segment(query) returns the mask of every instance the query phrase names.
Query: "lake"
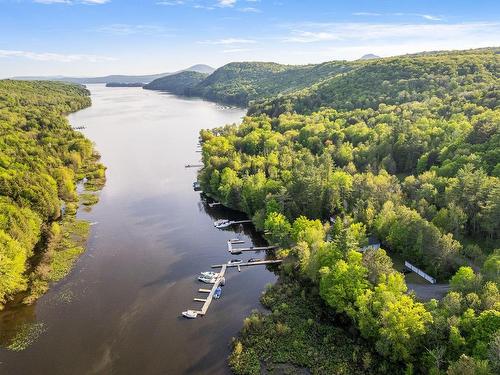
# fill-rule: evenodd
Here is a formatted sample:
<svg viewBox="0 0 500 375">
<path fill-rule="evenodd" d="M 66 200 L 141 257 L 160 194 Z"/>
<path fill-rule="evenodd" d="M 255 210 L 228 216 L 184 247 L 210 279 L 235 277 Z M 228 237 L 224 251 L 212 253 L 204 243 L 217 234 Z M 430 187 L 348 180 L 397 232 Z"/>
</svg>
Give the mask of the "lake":
<svg viewBox="0 0 500 375">
<path fill-rule="evenodd" d="M 245 110 L 224 107 L 198 99 L 187 99 L 139 88 L 107 88 L 102 85 L 89 85 L 92 95 L 93 106 L 68 116 L 72 126 L 85 126 L 84 134 L 94 142 L 107 168 L 107 184 L 100 194 L 100 202 L 89 212 L 81 212 L 79 216 L 93 223 L 86 253 L 79 259 L 70 275 L 55 286 L 33 306 L 10 308 L 0 314 L 0 329 L 6 333 L 15 330 L 23 323 L 39 323 L 45 330 L 28 349 L 18 352 L 0 349 L 0 374 L 37 374 L 229 374 L 226 359 L 230 352 L 231 338 L 239 333 L 244 318 L 254 309 L 259 307 L 259 298 L 267 283 L 273 283 L 277 277 L 263 266 L 248 267 L 240 272 L 233 268 L 226 271 L 226 282 L 221 299 L 213 302 L 205 317 L 189 320 L 180 317 L 180 312 L 202 306 L 192 298 L 201 296 L 196 290 L 207 286 L 194 280 L 199 272 L 211 270 L 209 265 L 226 262 L 229 258 L 225 241 L 237 235 L 246 241 L 246 245 L 262 245 L 262 240 L 249 224 L 227 230 L 217 230 L 212 221 L 221 218 L 243 218 L 242 214 L 219 207 L 209 208 L 191 186 L 196 177 L 196 169 L 183 166 L 198 163 L 202 154 L 196 152 L 199 130 L 240 122 Z M 256 255 L 248 253 L 238 257 L 245 259 Z"/>
</svg>

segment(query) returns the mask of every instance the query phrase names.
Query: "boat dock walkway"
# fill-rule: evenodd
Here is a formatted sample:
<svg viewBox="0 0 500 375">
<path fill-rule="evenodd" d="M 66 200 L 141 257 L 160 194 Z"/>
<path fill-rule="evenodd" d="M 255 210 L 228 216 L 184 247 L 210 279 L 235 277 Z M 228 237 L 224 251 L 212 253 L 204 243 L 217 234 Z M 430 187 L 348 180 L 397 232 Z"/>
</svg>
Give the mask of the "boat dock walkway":
<svg viewBox="0 0 500 375">
<path fill-rule="evenodd" d="M 228 247 L 228 251 L 232 254 L 238 254 L 242 252 L 246 252 L 249 251 L 253 252 L 262 251 L 274 250 L 278 248 L 278 246 L 274 246 L 254 247 L 237 247 L 233 248 L 231 241 L 227 242 Z"/>
<path fill-rule="evenodd" d="M 252 223 L 252 220 L 241 220 L 237 221 L 231 221 L 231 225 L 237 224 Z"/>
<path fill-rule="evenodd" d="M 229 264 L 213 265 L 210 267 L 215 268 L 221 268 L 225 270 L 226 268 L 233 267 L 255 266 L 258 265 L 277 264 L 282 263 L 282 260 L 269 260 L 265 261 L 251 262 L 241 263 Z"/>
<path fill-rule="evenodd" d="M 224 277 L 227 265 L 222 265 L 222 267 L 216 280 L 211 289 L 199 289 L 200 294 L 201 293 L 208 293 L 207 299 L 195 298 L 194 297 L 194 301 L 201 302 L 203 302 L 203 306 L 200 310 L 196 310 L 192 309 L 199 315 L 205 315 L 213 299 L 214 294 L 216 290 L 219 286 Z"/>
<path fill-rule="evenodd" d="M 203 167 L 203 164 L 189 164 L 185 165 L 185 168 L 199 168 Z"/>
</svg>

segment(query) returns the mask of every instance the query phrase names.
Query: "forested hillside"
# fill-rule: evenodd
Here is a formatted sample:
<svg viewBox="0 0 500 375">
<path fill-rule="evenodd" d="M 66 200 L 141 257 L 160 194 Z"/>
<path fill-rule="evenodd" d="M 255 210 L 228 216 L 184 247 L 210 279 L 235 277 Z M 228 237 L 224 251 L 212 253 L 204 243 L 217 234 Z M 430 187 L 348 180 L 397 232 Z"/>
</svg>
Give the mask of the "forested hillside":
<svg viewBox="0 0 500 375">
<path fill-rule="evenodd" d="M 78 200 L 75 182 L 87 177 L 89 187 L 97 188 L 104 182 L 104 167 L 98 163 L 98 157 L 90 141 L 70 127 L 64 115 L 91 105 L 89 93 L 83 86 L 71 84 L 42 81 L 19 81 L 1 80 L 0 85 L 0 298 L 0 309 L 14 294 L 30 289 L 25 302 L 31 301 L 46 290 L 48 282 L 61 277 L 68 263 L 79 250 L 73 238 L 67 237 L 71 226 L 76 233 L 83 230 L 77 221 L 61 220 L 63 207 L 67 215 L 74 211 Z"/>
<path fill-rule="evenodd" d="M 498 104 L 497 99 L 499 66 L 498 57 L 498 49 L 486 49 L 461 52 L 448 52 L 405 56 L 351 63 L 352 70 L 345 74 L 341 74 L 306 89 L 268 100 L 257 101 L 249 110 L 250 114 L 266 113 L 272 116 L 291 111 L 302 113 L 310 113 L 324 107 L 332 107 L 337 109 L 348 110 L 360 108 L 377 108 L 379 104 L 401 104 L 406 102 L 421 101 L 431 97 L 458 99 L 479 104 L 491 108 Z"/>
<path fill-rule="evenodd" d="M 177 95 L 190 95 L 194 87 L 204 80 L 209 74 L 195 72 L 191 71 L 186 71 L 180 73 L 174 74 L 161 78 L 155 80 L 144 86 L 145 89 L 167 91 Z"/>
<path fill-rule="evenodd" d="M 351 67 L 345 62 L 331 62 L 315 65 L 298 66 L 294 65 L 284 65 L 273 63 L 251 62 L 244 62 L 240 63 L 230 63 L 218 69 L 205 79 L 193 86 L 192 81 L 186 80 L 186 95 L 202 97 L 206 99 L 239 106 L 246 106 L 250 101 L 265 97 L 271 97 L 279 94 L 301 89 L 342 72 L 348 71 Z M 172 91 L 170 81 L 163 79 L 152 81 L 146 88 Z M 183 84 L 182 80 L 177 80 L 173 88 L 179 93 L 183 91 L 177 83 Z"/>
<path fill-rule="evenodd" d="M 310 368 L 315 373 L 406 373 L 491 374 L 500 372 L 500 252 L 498 248 L 500 228 L 500 98 L 498 89 L 500 56 L 493 49 L 360 61 L 352 64 L 350 70 L 300 92 L 257 103 L 241 125 L 201 131 L 204 167 L 199 176 L 203 190 L 226 205 L 246 212 L 266 235 L 269 241 L 283 247 L 279 254 L 284 260 L 279 283 L 265 293 L 263 303 L 273 311 L 270 315 L 255 314 L 248 318 L 241 336 L 235 343 L 230 363 L 237 374 L 259 374 L 262 363 L 271 367 L 281 363 Z M 404 276 L 393 267 L 391 256 L 410 261 L 444 283 L 450 282 L 451 291 L 440 301 L 420 301 L 407 292 Z M 369 235 L 379 237 L 384 249 L 359 252 Z"/>
</svg>

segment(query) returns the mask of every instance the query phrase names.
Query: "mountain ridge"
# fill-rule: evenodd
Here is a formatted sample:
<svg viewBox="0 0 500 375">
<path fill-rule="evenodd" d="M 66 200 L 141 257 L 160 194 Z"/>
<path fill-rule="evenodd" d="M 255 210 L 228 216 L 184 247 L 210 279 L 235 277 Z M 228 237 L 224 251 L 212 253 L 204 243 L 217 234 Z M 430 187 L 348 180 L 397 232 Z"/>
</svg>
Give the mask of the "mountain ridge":
<svg viewBox="0 0 500 375">
<path fill-rule="evenodd" d="M 121 83 L 125 84 L 130 83 L 148 83 L 156 79 L 171 75 L 177 74 L 186 71 L 192 71 L 202 73 L 210 73 L 216 70 L 215 69 L 206 64 L 197 64 L 175 72 L 169 72 L 146 75 L 110 75 L 94 77 L 81 77 L 59 76 L 22 76 L 12 77 L 13 80 L 37 80 L 60 81 L 83 84 L 102 83 L 106 84 L 109 83 Z"/>
</svg>

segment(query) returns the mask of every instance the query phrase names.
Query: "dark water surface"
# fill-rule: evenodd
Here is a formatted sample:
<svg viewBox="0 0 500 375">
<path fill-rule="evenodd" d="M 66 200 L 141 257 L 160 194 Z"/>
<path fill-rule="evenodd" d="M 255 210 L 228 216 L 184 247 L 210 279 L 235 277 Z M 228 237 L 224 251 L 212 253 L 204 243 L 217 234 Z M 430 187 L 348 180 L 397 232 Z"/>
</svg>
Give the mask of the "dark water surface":
<svg viewBox="0 0 500 375">
<path fill-rule="evenodd" d="M 238 217 L 242 215 L 223 209 L 209 208 L 201 202 L 200 195 L 191 189 L 197 171 L 183 167 L 188 163 L 197 163 L 201 155 L 195 151 L 199 130 L 239 121 L 244 114 L 242 109 L 225 109 L 215 104 L 199 100 L 184 99 L 139 88 L 106 88 L 100 85 L 89 85 L 93 102 L 92 107 L 70 115 L 72 126 L 86 126 L 85 134 L 95 142 L 107 169 L 107 183 L 100 195 L 100 201 L 91 211 L 79 215 L 94 223 L 86 253 L 80 258 L 71 274 L 51 289 L 35 306 L 4 312 L 0 317 L 0 329 L 7 330 L 20 322 L 42 322 L 46 330 L 29 348 L 21 353 L 0 349 L 0 374 L 42 375 L 79 374 L 229 374 L 226 363 L 231 337 L 237 334 L 245 317 L 259 305 L 258 299 L 266 284 L 275 281 L 275 275 L 261 266 L 251 267 L 239 273 L 234 269 L 228 270 L 222 298 L 212 303 L 207 316 L 193 320 L 180 319 L 180 311 L 201 305 L 192 299 L 199 296 L 196 289 L 204 286 L 195 281 L 195 274 L 210 269 L 209 265 L 228 261 L 225 241 L 235 236 L 235 232 L 216 230 L 212 224 L 215 219 Z M 250 226 L 234 228 L 249 244 L 261 242 Z M 244 259 L 256 255 L 248 253 L 240 257 Z"/>
</svg>

